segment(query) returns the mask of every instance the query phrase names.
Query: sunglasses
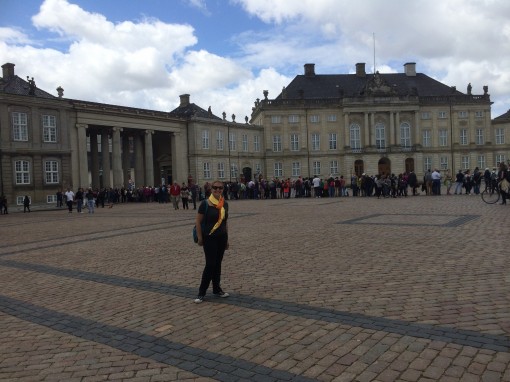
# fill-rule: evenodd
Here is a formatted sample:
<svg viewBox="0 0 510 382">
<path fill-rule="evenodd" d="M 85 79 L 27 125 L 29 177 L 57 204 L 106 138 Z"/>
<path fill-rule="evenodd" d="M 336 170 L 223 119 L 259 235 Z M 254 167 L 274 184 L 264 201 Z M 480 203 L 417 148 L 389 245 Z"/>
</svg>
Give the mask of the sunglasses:
<svg viewBox="0 0 510 382">
<path fill-rule="evenodd" d="M 222 186 L 212 186 L 212 189 L 215 190 L 222 190 L 225 188 Z"/>
</svg>

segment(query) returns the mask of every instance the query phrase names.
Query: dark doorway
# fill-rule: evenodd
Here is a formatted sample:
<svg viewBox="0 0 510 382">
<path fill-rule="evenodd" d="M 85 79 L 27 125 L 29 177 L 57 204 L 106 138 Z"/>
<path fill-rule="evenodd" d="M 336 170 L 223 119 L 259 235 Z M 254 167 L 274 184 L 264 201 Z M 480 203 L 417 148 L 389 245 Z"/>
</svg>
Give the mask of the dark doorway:
<svg viewBox="0 0 510 382">
<path fill-rule="evenodd" d="M 354 164 L 354 170 L 357 177 L 361 177 L 364 172 L 364 162 L 361 160 L 356 160 Z"/>
<path fill-rule="evenodd" d="M 415 170 L 414 165 L 414 159 L 412 158 L 406 158 L 405 163 L 405 172 L 409 174 L 410 172 Z"/>
<path fill-rule="evenodd" d="M 382 174 L 386 175 L 390 175 L 391 173 L 391 162 L 388 158 L 384 157 L 385 158 L 381 158 L 378 163 L 378 171 L 379 175 L 383 175 Z"/>
</svg>

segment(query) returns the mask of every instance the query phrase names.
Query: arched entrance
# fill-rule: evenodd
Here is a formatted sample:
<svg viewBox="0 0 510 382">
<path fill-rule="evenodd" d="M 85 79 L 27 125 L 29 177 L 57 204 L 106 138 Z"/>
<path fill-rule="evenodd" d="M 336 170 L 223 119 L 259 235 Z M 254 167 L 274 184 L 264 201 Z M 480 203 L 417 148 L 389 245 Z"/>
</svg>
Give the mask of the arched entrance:
<svg viewBox="0 0 510 382">
<path fill-rule="evenodd" d="M 414 159 L 412 158 L 406 158 L 405 163 L 405 172 L 409 174 L 410 172 L 415 170 L 414 165 Z"/>
<path fill-rule="evenodd" d="M 356 160 L 354 163 L 354 171 L 357 177 L 361 177 L 364 172 L 364 164 L 363 160 Z"/>
<path fill-rule="evenodd" d="M 391 161 L 386 157 L 384 157 L 380 159 L 378 163 L 378 174 L 381 175 L 390 175 L 391 173 Z"/>
<path fill-rule="evenodd" d="M 244 182 L 246 182 L 246 183 L 252 180 L 252 169 L 249 167 L 244 167 L 242 170 L 242 182 L 244 177 Z"/>
</svg>

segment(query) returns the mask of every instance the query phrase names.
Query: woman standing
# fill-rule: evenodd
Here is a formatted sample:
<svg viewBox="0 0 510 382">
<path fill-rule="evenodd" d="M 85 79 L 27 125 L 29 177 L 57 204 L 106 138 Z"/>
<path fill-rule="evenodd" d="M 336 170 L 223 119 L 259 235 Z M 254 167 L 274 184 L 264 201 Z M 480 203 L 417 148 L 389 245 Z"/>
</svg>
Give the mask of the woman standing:
<svg viewBox="0 0 510 382">
<path fill-rule="evenodd" d="M 225 250 L 229 248 L 227 218 L 228 220 L 228 204 L 222 195 L 224 187 L 222 181 L 216 181 L 212 183 L 210 196 L 200 204 L 196 218 L 196 226 L 199 246 L 203 246 L 206 262 L 202 277 L 198 295 L 194 302 L 201 303 L 204 299 L 207 290 L 212 280 L 213 287 L 213 295 L 224 298 L 230 295 L 223 291 L 220 286 L 221 278 L 221 268 L 223 257 Z"/>
</svg>

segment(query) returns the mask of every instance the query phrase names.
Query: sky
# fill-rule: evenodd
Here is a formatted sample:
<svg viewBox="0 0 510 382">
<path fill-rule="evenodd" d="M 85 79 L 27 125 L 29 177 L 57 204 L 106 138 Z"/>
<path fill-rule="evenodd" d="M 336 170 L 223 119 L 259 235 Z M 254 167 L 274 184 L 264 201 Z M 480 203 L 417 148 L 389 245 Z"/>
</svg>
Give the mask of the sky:
<svg viewBox="0 0 510 382">
<path fill-rule="evenodd" d="M 228 121 L 234 113 L 238 123 L 250 116 L 256 98 L 263 99 L 263 90 L 268 90 L 270 99 L 275 98 L 296 76 L 304 73 L 304 63 L 314 63 L 316 74 L 354 74 L 356 63 L 366 63 L 366 72 L 402 73 L 406 62 L 415 62 L 417 71 L 464 92 L 471 82 L 474 94 L 483 94 L 483 86 L 487 84 L 492 102 L 492 119 L 510 110 L 510 0 L 359 0 L 122 0 L 0 0 L 0 65 L 10 62 L 15 64 L 15 73 L 22 78 L 34 77 L 37 87 L 57 96 L 56 88 L 61 86 L 67 98 L 164 111 L 170 111 L 179 106 L 179 94 L 190 94 L 190 101 L 220 116 L 225 111 Z"/>
</svg>

